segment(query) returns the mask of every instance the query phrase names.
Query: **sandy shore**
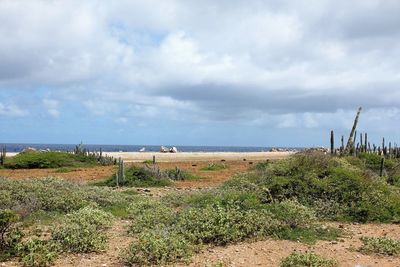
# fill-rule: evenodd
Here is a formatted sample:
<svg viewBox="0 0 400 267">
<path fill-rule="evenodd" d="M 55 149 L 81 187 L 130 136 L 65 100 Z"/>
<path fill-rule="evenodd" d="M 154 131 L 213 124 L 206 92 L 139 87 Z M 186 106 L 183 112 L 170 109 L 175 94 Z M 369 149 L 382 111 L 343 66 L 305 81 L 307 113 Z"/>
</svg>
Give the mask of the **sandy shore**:
<svg viewBox="0 0 400 267">
<path fill-rule="evenodd" d="M 154 154 L 156 161 L 161 162 L 179 162 L 202 161 L 218 161 L 223 160 L 232 161 L 243 160 L 243 159 L 256 161 L 270 159 L 280 159 L 289 156 L 295 152 L 185 152 L 171 153 L 149 152 L 104 152 L 104 154 L 111 156 L 115 158 L 121 158 L 127 162 L 142 162 L 146 160 L 152 160 Z M 6 154 L 9 156 L 14 156 L 19 153 L 13 153 L 11 152 Z"/>
<path fill-rule="evenodd" d="M 156 161 L 161 162 L 176 162 L 199 161 L 210 161 L 217 160 L 215 161 L 225 160 L 230 161 L 247 159 L 245 160 L 257 160 L 276 159 L 280 159 L 288 156 L 294 153 L 292 152 L 187 152 L 171 153 L 149 152 L 106 152 L 104 153 L 115 158 L 121 157 L 124 161 L 129 162 L 141 162 L 145 160 L 152 160 L 153 156 L 156 156 Z"/>
</svg>

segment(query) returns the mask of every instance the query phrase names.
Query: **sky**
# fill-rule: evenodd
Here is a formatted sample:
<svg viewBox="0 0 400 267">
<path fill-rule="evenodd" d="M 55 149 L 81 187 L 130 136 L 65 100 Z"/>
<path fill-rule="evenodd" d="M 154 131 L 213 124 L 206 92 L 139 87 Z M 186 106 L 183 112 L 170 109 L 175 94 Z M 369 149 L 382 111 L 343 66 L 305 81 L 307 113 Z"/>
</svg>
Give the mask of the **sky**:
<svg viewBox="0 0 400 267">
<path fill-rule="evenodd" d="M 358 106 L 363 106 L 358 128 L 359 132 L 368 132 L 371 140 L 377 142 L 384 136 L 389 140 L 400 143 L 400 0 L 303 0 L 289 1 L 201 0 L 162 0 L 75 1 L 51 0 L 0 0 L 0 143 L 35 143 L 152 144 L 250 146 L 328 146 L 330 129 L 334 130 L 338 142 L 341 135 L 348 135 Z"/>
</svg>

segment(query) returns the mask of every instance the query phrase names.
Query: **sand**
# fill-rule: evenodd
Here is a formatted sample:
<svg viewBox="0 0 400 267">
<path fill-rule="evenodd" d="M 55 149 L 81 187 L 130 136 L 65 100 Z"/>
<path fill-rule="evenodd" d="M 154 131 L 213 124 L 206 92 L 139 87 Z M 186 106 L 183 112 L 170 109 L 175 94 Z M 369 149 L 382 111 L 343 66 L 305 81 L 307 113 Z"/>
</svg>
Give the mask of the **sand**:
<svg viewBox="0 0 400 267">
<path fill-rule="evenodd" d="M 228 161 L 247 160 L 252 160 L 256 161 L 270 159 L 280 159 L 289 156 L 295 152 L 185 152 L 171 153 L 149 152 L 105 152 L 105 154 L 117 158 L 121 157 L 125 162 L 142 162 L 145 160 L 152 160 L 154 155 L 157 162 L 179 162 L 202 161 L 219 161 L 224 160 Z"/>
</svg>

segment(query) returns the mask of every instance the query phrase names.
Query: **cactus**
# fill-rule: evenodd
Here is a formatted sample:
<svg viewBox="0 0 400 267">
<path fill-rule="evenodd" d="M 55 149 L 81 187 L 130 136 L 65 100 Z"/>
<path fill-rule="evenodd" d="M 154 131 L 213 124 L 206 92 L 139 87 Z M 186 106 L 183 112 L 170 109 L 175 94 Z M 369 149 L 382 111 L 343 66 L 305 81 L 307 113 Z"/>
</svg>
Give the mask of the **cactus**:
<svg viewBox="0 0 400 267">
<path fill-rule="evenodd" d="M 381 158 L 380 169 L 380 177 L 384 176 L 383 175 L 384 168 L 384 164 L 385 158 L 383 157 Z"/>
<path fill-rule="evenodd" d="M 360 113 L 361 113 L 362 107 L 359 107 L 358 111 L 356 115 L 355 120 L 354 120 L 352 129 L 350 133 L 348 141 L 346 146 L 345 153 L 345 154 L 349 154 L 350 153 L 352 148 L 354 147 L 354 143 L 353 138 L 355 139 L 355 134 L 358 121 Z"/>
<path fill-rule="evenodd" d="M 330 144 L 331 150 L 331 155 L 335 154 L 334 153 L 334 132 L 335 131 L 331 130 Z"/>
<path fill-rule="evenodd" d="M 6 157 L 6 146 L 2 146 L 1 148 L 0 155 L 0 166 L 4 166 Z"/>
</svg>

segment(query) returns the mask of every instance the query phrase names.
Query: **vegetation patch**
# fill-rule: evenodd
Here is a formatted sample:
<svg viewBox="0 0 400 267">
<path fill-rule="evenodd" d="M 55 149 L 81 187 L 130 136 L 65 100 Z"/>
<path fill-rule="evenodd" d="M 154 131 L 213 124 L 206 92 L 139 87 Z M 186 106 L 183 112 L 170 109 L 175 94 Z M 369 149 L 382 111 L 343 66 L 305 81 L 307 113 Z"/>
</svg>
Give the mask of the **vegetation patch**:
<svg viewBox="0 0 400 267">
<path fill-rule="evenodd" d="M 272 163 L 248 173 L 239 175 L 222 185 L 222 189 L 246 192 L 251 192 L 257 196 L 261 202 L 282 201 L 288 199 L 293 199 L 306 206 L 311 207 L 316 210 L 320 219 L 344 220 L 362 222 L 374 221 L 381 222 L 400 222 L 400 195 L 398 189 L 390 185 L 387 181 L 361 165 L 359 159 L 340 158 L 319 154 L 309 154 L 299 154 L 283 160 Z"/>
<path fill-rule="evenodd" d="M 79 154 L 74 154 L 66 152 L 58 152 L 54 151 L 44 152 L 38 152 L 34 151 L 30 152 L 20 153 L 12 157 L 6 159 L 4 166 L 11 169 L 20 169 L 43 168 L 50 168 L 73 167 L 92 166 L 97 164 L 96 158 L 83 155 Z"/>
<path fill-rule="evenodd" d="M 6 260 L 8 258 L 17 255 L 17 246 L 21 240 L 23 236 L 22 232 L 17 228 L 16 224 L 19 220 L 19 216 L 13 211 L 9 210 L 0 210 L 0 261 Z"/>
<path fill-rule="evenodd" d="M 171 179 L 160 176 L 154 171 L 144 166 L 132 166 L 128 168 L 124 171 L 125 177 L 119 180 L 119 186 L 134 187 L 161 187 L 171 185 Z M 109 186 L 113 187 L 117 186 L 116 181 L 116 174 L 113 174 L 110 178 L 106 180 L 101 182 L 95 183 L 95 185 L 102 186 Z"/>
<path fill-rule="evenodd" d="M 130 266 L 140 266 L 152 264 L 164 264 L 184 260 L 188 258 L 192 255 L 194 248 L 192 244 L 180 234 L 171 229 L 157 229 L 143 232 L 138 236 L 138 240 L 130 244 L 127 250 L 123 254 L 122 256 L 126 264 Z"/>
<path fill-rule="evenodd" d="M 36 211 L 57 212 L 69 212 L 73 210 L 77 210 L 88 205 L 93 205 L 97 204 L 101 207 L 110 207 L 116 205 L 121 205 L 133 197 L 132 195 L 115 192 L 108 188 L 96 187 L 76 184 L 54 178 L 37 179 L 27 180 L 11 180 L 4 178 L 0 178 L 0 209 L 8 209 L 13 210 L 25 217 Z"/>
<path fill-rule="evenodd" d="M 360 249 L 361 252 L 368 254 L 376 254 L 394 256 L 400 256 L 400 240 L 396 240 L 384 237 L 362 237 L 361 240 L 363 244 L 361 248 Z"/>
<path fill-rule="evenodd" d="M 63 224 L 54 228 L 52 232 L 52 239 L 61 245 L 64 250 L 75 252 L 92 252 L 104 250 L 106 246 L 107 237 L 103 230 L 107 229 L 110 226 L 113 218 L 111 214 L 95 208 L 90 207 L 86 207 L 74 212 L 66 215 Z"/>
<path fill-rule="evenodd" d="M 221 163 L 209 163 L 208 165 L 200 169 L 203 171 L 215 171 L 227 169 L 229 167 L 225 164 Z"/>
<path fill-rule="evenodd" d="M 31 239 L 19 245 L 18 246 L 18 255 L 24 267 L 25 266 L 34 267 L 51 266 L 58 257 L 60 252 L 60 248 L 58 244 L 51 241 L 35 239 Z"/>
<path fill-rule="evenodd" d="M 283 267 L 334 267 L 338 266 L 337 262 L 335 260 L 326 258 L 317 254 L 313 253 L 305 253 L 293 252 L 281 262 L 280 266 Z"/>
</svg>

